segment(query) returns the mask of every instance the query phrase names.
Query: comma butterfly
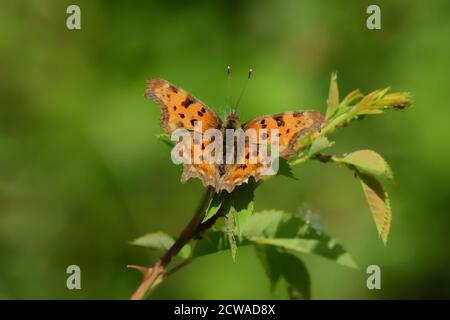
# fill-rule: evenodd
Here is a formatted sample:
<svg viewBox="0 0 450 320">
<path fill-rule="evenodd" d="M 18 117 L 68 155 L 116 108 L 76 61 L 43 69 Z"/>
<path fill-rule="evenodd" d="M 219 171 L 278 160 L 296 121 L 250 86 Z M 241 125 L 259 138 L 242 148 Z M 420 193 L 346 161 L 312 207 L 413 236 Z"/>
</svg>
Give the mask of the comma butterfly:
<svg viewBox="0 0 450 320">
<path fill-rule="evenodd" d="M 158 104 L 161 108 L 161 127 L 169 134 L 180 128 L 191 131 L 198 130 L 196 123 L 200 121 L 202 134 L 209 129 L 217 129 L 223 132 L 227 129 L 241 129 L 245 132 L 251 129 L 262 133 L 261 140 L 271 140 L 270 133 L 272 129 L 276 129 L 279 143 L 279 156 L 286 159 L 299 152 L 298 138 L 307 133 L 320 130 L 325 121 L 324 116 L 321 112 L 312 110 L 286 112 L 258 117 L 242 125 L 234 110 L 222 121 L 214 111 L 205 104 L 187 92 L 162 79 L 156 78 L 147 79 L 146 96 Z M 193 148 L 192 153 L 188 153 L 190 157 L 200 154 L 198 159 L 189 163 L 184 163 L 183 172 L 181 179 L 183 183 L 192 177 L 200 178 L 204 186 L 212 186 L 217 192 L 225 190 L 231 193 L 235 187 L 247 182 L 252 175 L 258 181 L 262 176 L 262 171 L 267 165 L 258 160 L 258 151 L 253 149 L 246 145 L 244 150 L 245 160 L 240 163 L 211 163 L 203 160 L 203 152 L 213 140 L 209 140 L 204 137 L 195 139 L 192 132 L 191 140 Z"/>
</svg>

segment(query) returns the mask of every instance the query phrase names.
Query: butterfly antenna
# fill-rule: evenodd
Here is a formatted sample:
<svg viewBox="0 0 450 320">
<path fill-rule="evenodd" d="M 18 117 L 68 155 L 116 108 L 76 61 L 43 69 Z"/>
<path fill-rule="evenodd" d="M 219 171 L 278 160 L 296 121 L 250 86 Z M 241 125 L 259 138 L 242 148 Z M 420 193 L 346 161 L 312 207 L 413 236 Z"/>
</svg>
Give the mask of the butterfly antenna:
<svg viewBox="0 0 450 320">
<path fill-rule="evenodd" d="M 236 106 L 234 111 L 236 112 L 240 101 L 242 97 L 245 92 L 249 81 L 252 75 L 253 71 L 253 70 L 251 67 L 248 72 L 248 74 L 247 81 L 246 81 L 242 90 L 236 103 Z"/>
<path fill-rule="evenodd" d="M 231 66 L 227 66 L 227 104 L 230 109 L 231 109 L 232 102 L 231 101 Z"/>
</svg>

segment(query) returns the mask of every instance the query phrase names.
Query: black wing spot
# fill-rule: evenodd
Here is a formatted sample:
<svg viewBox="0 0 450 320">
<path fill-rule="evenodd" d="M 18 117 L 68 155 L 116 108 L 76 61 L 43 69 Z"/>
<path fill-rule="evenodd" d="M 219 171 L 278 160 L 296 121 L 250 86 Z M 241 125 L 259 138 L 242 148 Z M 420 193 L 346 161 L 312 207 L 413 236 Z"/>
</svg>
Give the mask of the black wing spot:
<svg viewBox="0 0 450 320">
<path fill-rule="evenodd" d="M 261 124 L 261 128 L 265 129 L 266 127 L 267 129 L 267 124 Z"/>
<path fill-rule="evenodd" d="M 169 90 L 170 90 L 175 93 L 178 93 L 178 90 L 175 86 L 171 85 L 169 86 Z"/>
<path fill-rule="evenodd" d="M 185 115 L 183 113 L 179 113 L 179 115 L 181 118 L 185 118 Z"/>
<path fill-rule="evenodd" d="M 274 116 L 273 118 L 276 122 L 278 127 L 286 125 L 285 124 L 285 120 L 284 122 L 283 116 Z"/>
<path fill-rule="evenodd" d="M 177 107 L 175 106 L 173 106 L 173 110 L 177 110 Z"/>
<path fill-rule="evenodd" d="M 202 113 L 206 113 L 206 109 L 203 107 L 202 106 L 201 111 Z"/>
<path fill-rule="evenodd" d="M 188 97 L 180 104 L 186 108 L 190 107 L 189 106 L 195 102 L 192 98 Z"/>
<path fill-rule="evenodd" d="M 195 119 L 191 119 L 190 122 L 192 126 L 195 126 L 197 122 L 197 120 Z"/>
<path fill-rule="evenodd" d="M 286 131 L 286 133 L 289 133 L 290 131 L 289 127 Z"/>
<path fill-rule="evenodd" d="M 200 117 L 203 117 L 203 113 L 199 111 L 198 114 Z"/>
<path fill-rule="evenodd" d="M 265 119 L 262 119 L 260 122 L 260 124 L 265 124 Z"/>
</svg>

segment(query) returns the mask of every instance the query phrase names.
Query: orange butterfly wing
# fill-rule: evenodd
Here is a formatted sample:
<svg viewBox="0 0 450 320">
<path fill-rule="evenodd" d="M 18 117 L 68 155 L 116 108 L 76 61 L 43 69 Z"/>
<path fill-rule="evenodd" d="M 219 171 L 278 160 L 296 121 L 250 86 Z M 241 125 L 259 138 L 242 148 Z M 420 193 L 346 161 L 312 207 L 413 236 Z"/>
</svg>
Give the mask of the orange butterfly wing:
<svg viewBox="0 0 450 320">
<path fill-rule="evenodd" d="M 152 78 L 147 80 L 147 87 L 145 92 L 145 96 L 157 103 L 161 108 L 161 120 L 160 125 L 169 134 L 179 128 L 183 128 L 194 131 L 194 125 L 196 121 L 201 121 L 202 127 L 202 133 L 211 128 L 221 129 L 221 120 L 212 109 L 182 89 L 175 86 L 167 81 L 157 78 Z M 204 186 L 211 186 L 216 187 L 218 176 L 217 168 L 215 164 L 211 164 L 195 159 L 198 163 L 194 163 L 194 154 L 199 150 L 203 150 L 209 141 L 195 141 L 192 132 L 191 143 L 192 149 L 189 155 L 184 155 L 191 157 L 191 164 L 184 164 L 181 180 L 184 184 L 191 177 L 197 177 L 201 179 Z M 186 149 L 185 152 L 189 153 Z"/>
<path fill-rule="evenodd" d="M 162 79 L 156 78 L 147 79 L 147 87 L 145 95 L 161 106 L 161 126 L 167 133 L 171 133 L 178 128 L 185 128 L 189 130 L 193 130 L 195 121 L 202 120 L 202 131 L 212 128 L 220 128 L 221 124 L 221 120 L 212 109 L 185 91 Z"/>
<path fill-rule="evenodd" d="M 298 138 L 307 133 L 320 130 L 325 121 L 324 116 L 320 111 L 296 111 L 294 112 L 288 112 L 264 116 L 256 118 L 247 123 L 243 127 L 244 131 L 249 129 L 253 129 L 257 132 L 257 136 L 270 143 L 271 141 L 271 129 L 278 129 L 279 149 L 280 156 L 286 159 L 300 151 L 300 147 L 298 143 Z M 231 192 L 235 186 L 248 182 L 249 176 L 254 176 L 256 180 L 260 180 L 262 171 L 270 166 L 258 161 L 259 157 L 258 152 L 247 145 L 245 147 L 245 159 L 243 164 L 228 165 L 226 172 L 220 179 L 219 188 Z M 268 133 L 259 130 L 266 129 Z"/>
</svg>

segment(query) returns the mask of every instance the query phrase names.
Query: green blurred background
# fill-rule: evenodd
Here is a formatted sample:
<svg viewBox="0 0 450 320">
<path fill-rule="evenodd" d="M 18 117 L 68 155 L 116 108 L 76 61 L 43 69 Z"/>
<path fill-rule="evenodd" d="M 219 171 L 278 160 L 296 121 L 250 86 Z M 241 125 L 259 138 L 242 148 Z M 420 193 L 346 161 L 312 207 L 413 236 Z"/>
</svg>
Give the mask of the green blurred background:
<svg viewBox="0 0 450 320">
<path fill-rule="evenodd" d="M 180 185 L 181 168 L 171 163 L 169 149 L 154 137 L 160 132 L 158 107 L 144 98 L 145 78 L 159 76 L 181 86 L 224 115 L 226 111 L 226 65 L 233 65 L 233 95 L 242 87 L 249 66 L 256 70 L 238 111 L 244 120 L 264 114 L 312 107 L 324 111 L 331 71 L 338 70 L 341 94 L 360 87 L 363 92 L 390 85 L 397 91 L 411 91 L 416 102 L 412 109 L 364 119 L 332 135 L 336 154 L 367 148 L 375 149 L 389 161 L 396 177 L 396 185 L 388 185 L 393 209 L 393 224 L 387 249 L 380 242 L 360 185 L 347 169 L 312 162 L 294 169 L 299 181 L 280 177 L 263 184 L 256 192 L 256 210 L 278 208 L 295 213 L 306 204 L 320 215 L 324 230 L 341 241 L 362 268 L 358 272 L 318 257 L 303 256 L 312 277 L 312 298 L 450 298 L 449 204 L 450 150 L 448 146 L 450 70 L 450 1 L 366 1 L 128 1 L 1 1 L 0 11 L 0 298 L 128 299 L 140 281 L 139 273 L 125 268 L 128 263 L 150 265 L 156 255 L 129 245 L 129 241 L 148 232 L 160 230 L 177 235 L 190 218 L 203 189 L 198 179 Z M 172 276 L 154 292 L 153 298 L 286 298 L 282 283 L 272 295 L 265 273 L 250 247 L 239 250 L 236 264 L 227 252 L 204 257 Z M 382 266 L 382 291 L 367 290 L 365 268 L 372 263 Z M 82 269 L 82 290 L 69 291 L 66 287 L 66 266 L 77 263 Z M 77 3 L 81 8 L 81 31 L 69 31 L 65 25 L 67 5 Z M 366 8 L 370 3 L 381 6 L 382 30 L 366 29 Z"/>
</svg>

